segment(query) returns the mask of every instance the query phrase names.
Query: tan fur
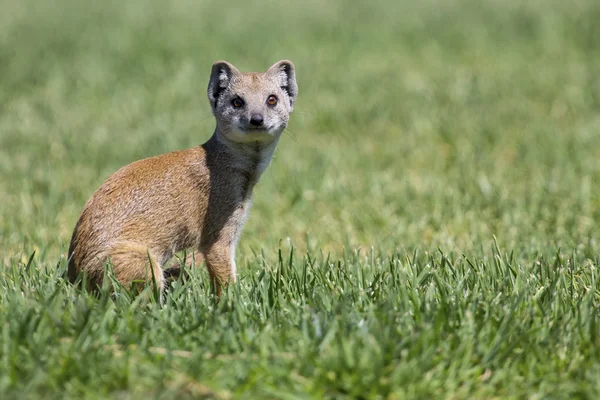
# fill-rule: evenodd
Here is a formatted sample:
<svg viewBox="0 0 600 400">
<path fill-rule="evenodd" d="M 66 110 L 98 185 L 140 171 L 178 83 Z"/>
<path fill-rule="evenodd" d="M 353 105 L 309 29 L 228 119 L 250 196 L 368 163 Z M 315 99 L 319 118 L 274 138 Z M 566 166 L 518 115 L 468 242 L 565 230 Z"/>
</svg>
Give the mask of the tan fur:
<svg viewBox="0 0 600 400">
<path fill-rule="evenodd" d="M 235 248 L 251 203 L 252 189 L 270 161 L 280 136 L 287 124 L 297 93 L 294 68 L 290 61 L 275 63 L 266 73 L 241 73 L 229 63 L 219 61 L 213 65 L 208 91 L 208 95 L 217 123 L 213 136 L 203 145 L 187 150 L 174 152 L 138 161 L 122 168 L 107 179 L 86 204 L 74 230 L 69 251 L 69 278 L 73 283 L 84 270 L 93 285 L 101 286 L 108 261 L 112 265 L 115 277 L 128 289 L 137 282 L 148 284 L 154 278 L 160 290 L 165 286 L 163 268 L 174 253 L 188 249 L 195 249 L 195 263 L 203 256 L 217 293 L 221 292 L 222 285 L 236 279 Z M 231 103 L 236 97 L 244 99 L 244 107 L 235 108 Z M 279 99 L 275 107 L 266 104 L 266 99 L 272 95 Z M 255 125 L 257 116 L 265 120 L 259 127 Z"/>
</svg>

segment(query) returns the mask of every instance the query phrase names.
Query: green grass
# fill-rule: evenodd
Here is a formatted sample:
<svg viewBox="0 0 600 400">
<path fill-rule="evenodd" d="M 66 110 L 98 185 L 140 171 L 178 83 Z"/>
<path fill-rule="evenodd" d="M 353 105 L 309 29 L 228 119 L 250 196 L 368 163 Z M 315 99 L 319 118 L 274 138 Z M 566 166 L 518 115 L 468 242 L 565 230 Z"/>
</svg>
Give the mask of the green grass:
<svg viewBox="0 0 600 400">
<path fill-rule="evenodd" d="M 213 1 L 4 1 L 0 6 L 0 398 L 359 398 L 378 399 L 445 398 L 597 398 L 600 394 L 600 228 L 600 3 L 595 0 L 562 1 L 475 0 L 427 1 L 234 1 L 230 7 Z M 215 129 L 205 92 L 212 62 L 224 58 L 243 70 L 263 70 L 283 57 L 295 62 L 300 93 L 288 134 L 281 140 L 275 159 L 255 189 L 253 207 L 237 252 L 240 280 L 217 305 L 211 297 L 206 271 L 198 267 L 187 279 L 174 283 L 162 306 L 123 294 L 94 297 L 67 284 L 62 278 L 70 233 L 85 202 L 108 175 L 133 160 L 203 143 Z"/>
</svg>

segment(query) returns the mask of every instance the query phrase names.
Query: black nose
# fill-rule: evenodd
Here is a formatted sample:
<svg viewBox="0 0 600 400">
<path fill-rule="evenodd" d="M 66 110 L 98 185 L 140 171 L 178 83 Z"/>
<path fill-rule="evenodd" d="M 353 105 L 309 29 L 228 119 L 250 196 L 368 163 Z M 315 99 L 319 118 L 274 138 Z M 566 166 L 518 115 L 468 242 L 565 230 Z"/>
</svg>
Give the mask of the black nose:
<svg viewBox="0 0 600 400">
<path fill-rule="evenodd" d="M 250 123 L 255 126 L 260 126 L 263 124 L 264 120 L 263 116 L 259 114 L 255 114 L 251 116 Z"/>
</svg>

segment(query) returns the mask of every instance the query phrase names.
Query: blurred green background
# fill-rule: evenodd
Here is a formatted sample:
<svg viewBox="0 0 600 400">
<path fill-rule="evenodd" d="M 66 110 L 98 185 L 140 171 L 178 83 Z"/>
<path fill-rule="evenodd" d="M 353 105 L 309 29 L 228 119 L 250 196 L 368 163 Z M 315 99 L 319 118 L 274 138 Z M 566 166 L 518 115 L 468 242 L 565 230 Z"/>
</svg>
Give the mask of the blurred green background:
<svg viewBox="0 0 600 400">
<path fill-rule="evenodd" d="M 238 1 L 166 1 L 0 0 L 0 398 L 279 398 L 283 399 L 562 398 L 598 398 L 600 377 L 599 308 L 600 282 L 597 278 L 600 250 L 600 0 L 510 0 Z M 211 136 L 215 125 L 205 94 L 212 62 L 223 58 L 244 71 L 262 71 L 284 57 L 295 62 L 300 95 L 288 130 L 254 193 L 254 204 L 237 252 L 240 279 L 218 304 L 210 295 L 205 270 L 192 270 L 189 279 L 176 282 L 160 304 L 105 293 L 98 298 L 80 291 L 61 278 L 70 235 L 84 203 L 111 173 L 134 160 L 201 144 Z"/>
<path fill-rule="evenodd" d="M 86 200 L 113 171 L 134 160 L 203 143 L 213 133 L 214 123 L 205 93 L 212 62 L 224 58 L 244 71 L 262 71 L 283 57 L 295 62 L 300 92 L 295 114 L 271 165 L 255 190 L 254 205 L 240 244 L 241 259 L 262 248 L 270 255 L 287 238 L 301 251 L 308 248 L 337 254 L 344 248 L 375 248 L 385 253 L 420 248 L 469 253 L 488 246 L 495 234 L 502 246 L 524 254 L 553 253 L 560 247 L 589 258 L 598 253 L 600 158 L 600 6 L 596 0 L 546 1 L 455 0 L 451 1 L 268 1 L 223 3 L 211 1 L 2 1 L 0 17 L 0 235 L 3 260 L 27 258 L 33 250 L 53 264 L 66 250 L 72 229 Z"/>
</svg>

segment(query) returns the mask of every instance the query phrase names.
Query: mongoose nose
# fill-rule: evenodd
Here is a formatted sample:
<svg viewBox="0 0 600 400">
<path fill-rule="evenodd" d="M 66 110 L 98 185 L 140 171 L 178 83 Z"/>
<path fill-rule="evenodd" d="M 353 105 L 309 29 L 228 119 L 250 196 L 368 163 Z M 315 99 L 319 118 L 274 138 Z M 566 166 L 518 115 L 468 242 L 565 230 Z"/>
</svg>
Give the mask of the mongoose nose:
<svg viewBox="0 0 600 400">
<path fill-rule="evenodd" d="M 255 126 L 260 126 L 263 124 L 264 120 L 263 116 L 259 114 L 255 114 L 251 116 L 250 123 Z"/>
</svg>

